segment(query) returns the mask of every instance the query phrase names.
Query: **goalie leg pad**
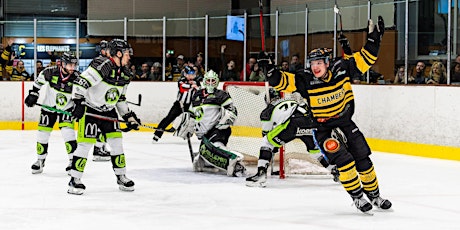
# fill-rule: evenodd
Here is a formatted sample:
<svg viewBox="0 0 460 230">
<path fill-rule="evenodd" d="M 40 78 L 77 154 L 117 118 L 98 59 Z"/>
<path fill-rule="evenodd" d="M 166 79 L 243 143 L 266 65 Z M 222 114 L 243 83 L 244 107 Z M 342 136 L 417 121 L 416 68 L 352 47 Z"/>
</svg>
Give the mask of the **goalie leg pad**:
<svg viewBox="0 0 460 230">
<path fill-rule="evenodd" d="M 201 142 L 199 151 L 200 155 L 205 162 L 210 164 L 218 168 L 226 171 L 228 176 L 238 176 L 242 171 L 241 176 L 246 170 L 242 162 L 244 156 L 240 153 L 233 151 L 227 150 L 217 147 L 211 142 L 207 138 L 203 138 L 202 142 Z"/>
<path fill-rule="evenodd" d="M 183 114 L 182 112 L 181 122 L 179 126 L 174 133 L 174 136 L 182 137 L 183 139 L 187 139 L 187 138 L 192 136 L 194 132 L 195 121 L 192 117 L 189 112 L 184 112 Z"/>
</svg>

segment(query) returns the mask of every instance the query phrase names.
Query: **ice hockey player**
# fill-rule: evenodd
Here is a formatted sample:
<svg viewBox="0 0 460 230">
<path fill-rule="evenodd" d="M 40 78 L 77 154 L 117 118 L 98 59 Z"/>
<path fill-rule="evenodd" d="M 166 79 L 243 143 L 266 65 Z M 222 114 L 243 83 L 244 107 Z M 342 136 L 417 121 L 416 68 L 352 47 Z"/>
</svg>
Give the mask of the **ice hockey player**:
<svg viewBox="0 0 460 230">
<path fill-rule="evenodd" d="M 281 90 L 290 89 L 301 94 L 302 97 L 306 98 L 314 119 L 320 123 L 315 134 L 319 146 L 327 157 L 331 164 L 336 164 L 340 173 L 339 179 L 344 188 L 348 192 L 357 208 L 364 213 L 370 211 L 374 205 L 382 209 L 388 209 L 393 205 L 389 200 L 381 198 L 376 173 L 370 157 L 371 151 L 363 135 L 352 119 L 354 111 L 354 97 L 351 85 L 351 77 L 364 73 L 376 62 L 381 40 L 384 33 L 384 24 L 383 19 L 380 15 L 376 26 L 370 19 L 368 28 L 367 41 L 360 51 L 335 60 L 331 62 L 331 50 L 323 48 L 313 49 L 308 56 L 310 67 L 293 75 L 272 69 L 267 76 L 270 84 L 276 89 Z M 333 136 L 331 131 L 338 127 L 344 134 L 347 141 L 346 146 Z M 342 38 L 341 45 L 347 44 L 347 40 Z M 365 193 L 370 202 L 363 197 Z"/>
<path fill-rule="evenodd" d="M 106 138 L 106 136 L 99 131 L 98 129 L 99 133 L 93 150 L 93 161 L 110 161 L 110 152 L 107 147 Z M 99 44 L 100 48 L 99 52 L 99 56 L 95 58 L 107 57 L 110 58 L 110 54 L 108 48 L 108 41 L 105 40 L 101 40 Z"/>
<path fill-rule="evenodd" d="M 319 161 L 321 165 L 330 170 L 334 177 L 334 181 L 338 176 L 338 174 L 335 166 L 329 164 L 315 144 L 313 137 L 313 132 L 312 128 L 316 127 L 316 123 L 312 120 L 306 104 L 299 94 L 292 98 L 282 99 L 279 92 L 273 88 L 269 88 L 269 94 L 268 105 L 261 113 L 260 117 L 262 124 L 262 140 L 258 162 L 258 169 L 255 175 L 246 178 L 246 185 L 251 187 L 256 186 L 265 187 L 267 179 L 267 171 L 269 164 L 278 148 L 297 138 L 301 140 L 305 145 L 311 157 Z"/>
<path fill-rule="evenodd" d="M 160 122 L 157 128 L 158 128 L 154 133 L 152 142 L 156 144 L 162 136 L 164 132 L 161 130 L 165 130 L 170 123 L 171 123 L 184 112 L 188 110 L 190 103 L 190 99 L 192 94 L 190 90 L 195 90 L 199 88 L 200 82 L 195 81 L 196 73 L 193 67 L 187 66 L 184 69 L 184 76 L 180 77 L 178 81 L 178 87 L 179 89 L 176 100 L 166 116 Z"/>
<path fill-rule="evenodd" d="M 125 191 L 134 191 L 134 182 L 126 177 L 126 164 L 124 151 L 122 143 L 122 136 L 119 124 L 108 120 L 95 117 L 96 115 L 117 119 L 119 114 L 126 122 L 129 129 L 139 129 L 140 121 L 134 112 L 129 109 L 125 96 L 129 82 L 130 84 L 131 72 L 127 67 L 133 50 L 125 40 L 118 39 L 114 39 L 109 42 L 109 46 L 111 58 L 104 58 L 94 59 L 86 70 L 75 81 L 72 93 L 72 98 L 75 104 L 72 114 L 79 121 L 78 138 L 77 137 L 78 145 L 73 157 L 68 193 L 80 195 L 85 191 L 86 187 L 81 181 L 87 160 L 88 153 L 96 141 L 98 129 L 107 136 L 107 142 L 110 146 L 112 167 L 116 176 L 116 180 L 120 190 Z"/>
<path fill-rule="evenodd" d="M 77 58 L 69 52 L 64 52 L 61 57 L 62 63 L 62 67 L 58 66 L 51 66 L 44 69 L 35 80 L 33 86 L 25 100 L 25 106 L 32 107 L 37 103 L 39 96 L 39 92 L 42 87 L 48 85 L 45 89 L 45 96 L 43 104 L 50 107 L 70 112 L 73 110 L 74 104 L 71 98 L 72 89 L 74 80 L 79 76 L 79 72 L 75 70 L 77 66 Z M 38 124 L 37 145 L 37 161 L 31 167 L 33 174 L 41 173 L 45 164 L 45 160 L 48 154 L 48 142 L 55 123 L 58 122 L 65 144 L 69 160 L 69 164 L 66 169 L 66 172 L 70 170 L 73 154 L 76 149 L 77 145 L 74 128 L 74 122 L 71 116 L 53 111 L 42 107 Z"/>
<path fill-rule="evenodd" d="M 242 163 L 244 156 L 240 153 L 230 150 L 226 148 L 231 132 L 231 128 L 237 117 L 237 111 L 233 104 L 232 99 L 228 93 L 222 90 L 217 89 L 219 82 L 218 76 L 213 70 L 209 70 L 204 76 L 201 88 L 193 94 L 190 109 L 191 114 L 189 119 L 183 118 L 180 126 L 176 131 L 175 135 L 185 138 L 192 135 L 194 131 L 197 137 L 201 141 L 198 153 L 195 154 L 193 161 L 193 167 L 194 171 L 199 172 L 207 171 L 214 172 L 221 170 L 226 171 L 227 176 L 244 176 L 246 169 Z"/>
</svg>

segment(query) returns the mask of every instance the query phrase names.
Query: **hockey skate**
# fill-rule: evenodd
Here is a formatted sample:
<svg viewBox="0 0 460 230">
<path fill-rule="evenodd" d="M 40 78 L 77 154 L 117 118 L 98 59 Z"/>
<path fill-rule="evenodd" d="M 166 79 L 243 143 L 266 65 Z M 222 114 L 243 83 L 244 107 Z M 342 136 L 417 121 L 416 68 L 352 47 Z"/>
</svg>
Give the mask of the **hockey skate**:
<svg viewBox="0 0 460 230">
<path fill-rule="evenodd" d="M 267 175 L 267 167 L 263 167 L 261 166 L 259 167 L 258 168 L 257 173 L 253 176 L 246 178 L 246 186 L 253 187 L 259 186 L 260 187 L 266 187 Z"/>
<path fill-rule="evenodd" d="M 123 191 L 134 191 L 134 183 L 131 179 L 127 178 L 124 174 L 122 175 L 117 175 L 117 184 L 119 185 L 119 189 Z"/>
<path fill-rule="evenodd" d="M 392 204 L 389 200 L 381 198 L 379 195 L 378 197 L 374 198 L 370 198 L 371 204 L 381 209 L 386 210 L 391 208 Z"/>
<path fill-rule="evenodd" d="M 240 162 L 236 162 L 234 169 L 233 176 L 236 177 L 242 177 L 246 175 L 246 169 L 244 165 Z"/>
<path fill-rule="evenodd" d="M 86 188 L 84 184 L 81 182 L 80 178 L 71 177 L 71 179 L 68 184 L 69 184 L 69 188 L 67 192 L 70 194 L 78 195 L 82 195 L 84 192 Z"/>
<path fill-rule="evenodd" d="M 102 147 L 98 147 L 94 146 L 93 157 L 93 161 L 99 162 L 102 161 L 110 161 L 111 157 L 110 155 L 110 151 L 107 150 L 104 144 Z"/>
<path fill-rule="evenodd" d="M 31 166 L 32 172 L 32 174 L 37 174 L 42 173 L 43 169 L 43 168 L 45 165 L 45 159 L 39 159 Z"/>
<path fill-rule="evenodd" d="M 362 212 L 365 213 L 370 214 L 372 213 L 367 213 L 372 209 L 372 205 L 362 196 L 359 198 L 353 198 L 353 202 L 356 207 Z"/>
</svg>

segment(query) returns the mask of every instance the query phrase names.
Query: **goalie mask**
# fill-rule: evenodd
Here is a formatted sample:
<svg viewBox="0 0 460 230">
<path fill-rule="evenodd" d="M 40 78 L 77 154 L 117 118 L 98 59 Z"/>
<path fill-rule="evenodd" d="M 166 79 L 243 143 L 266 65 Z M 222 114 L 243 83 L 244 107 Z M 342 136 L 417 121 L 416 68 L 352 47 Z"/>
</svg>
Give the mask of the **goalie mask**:
<svg viewBox="0 0 460 230">
<path fill-rule="evenodd" d="M 212 70 L 208 70 L 210 71 L 206 72 L 203 78 L 203 85 L 206 89 L 208 93 L 214 93 L 215 88 L 217 88 L 219 83 L 219 78 L 217 74 Z"/>
</svg>

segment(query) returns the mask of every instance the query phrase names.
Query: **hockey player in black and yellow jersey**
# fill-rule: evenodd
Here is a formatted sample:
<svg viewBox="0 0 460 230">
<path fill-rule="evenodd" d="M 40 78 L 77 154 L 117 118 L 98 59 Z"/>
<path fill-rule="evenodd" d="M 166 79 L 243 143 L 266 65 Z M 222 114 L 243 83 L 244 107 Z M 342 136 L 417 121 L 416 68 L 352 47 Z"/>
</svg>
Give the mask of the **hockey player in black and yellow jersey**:
<svg viewBox="0 0 460 230">
<path fill-rule="evenodd" d="M 363 212 L 369 212 L 372 208 L 372 204 L 382 209 L 389 209 L 392 205 L 390 201 L 380 197 L 378 181 L 370 156 L 371 151 L 363 135 L 351 118 L 354 112 L 354 97 L 351 85 L 351 77 L 364 73 L 376 62 L 382 36 L 384 32 L 384 25 L 383 19 L 380 15 L 377 26 L 369 19 L 369 29 L 366 43 L 359 52 L 353 53 L 345 51 L 344 57 L 331 61 L 331 49 L 321 48 L 312 50 L 308 56 L 310 67 L 303 71 L 292 74 L 275 70 L 268 71 L 269 84 L 276 89 L 300 93 L 307 101 L 314 119 L 318 122 L 315 136 L 319 146 L 332 165 L 336 164 L 340 173 L 339 179 L 345 189 L 349 193 L 358 209 Z M 333 135 L 332 130 L 338 128 L 343 132 L 345 137 L 341 141 Z M 340 41 L 342 46 L 348 43 L 342 34 Z M 366 194 L 369 199 L 370 204 L 362 195 Z"/>
<path fill-rule="evenodd" d="M 1 48 L 0 61 L 0 80 L 10 80 L 9 77 L 8 72 L 12 71 L 13 67 L 12 68 L 12 63 L 9 62 L 10 59 L 12 59 L 13 53 L 11 47 L 11 41 L 9 41 L 9 44 L 3 50 L 3 46 L 0 44 Z"/>
</svg>

